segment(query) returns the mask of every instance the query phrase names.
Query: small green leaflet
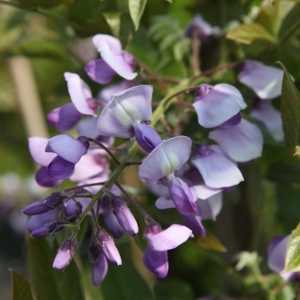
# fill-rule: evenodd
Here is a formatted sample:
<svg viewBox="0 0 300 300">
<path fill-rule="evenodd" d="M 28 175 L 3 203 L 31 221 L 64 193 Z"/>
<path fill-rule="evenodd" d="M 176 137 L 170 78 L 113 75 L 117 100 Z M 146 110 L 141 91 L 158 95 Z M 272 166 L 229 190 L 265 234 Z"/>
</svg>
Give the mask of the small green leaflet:
<svg viewBox="0 0 300 300">
<path fill-rule="evenodd" d="M 300 142 L 300 96 L 291 76 L 287 71 L 283 65 L 281 64 L 284 71 L 283 85 L 282 89 L 281 104 L 281 110 L 283 122 L 283 126 L 286 144 L 293 153 L 297 155 L 298 151 L 297 152 L 298 146 Z"/>
<path fill-rule="evenodd" d="M 128 0 L 129 12 L 132 20 L 134 24 L 135 30 L 138 30 L 141 18 L 144 12 L 147 2 L 147 0 Z"/>
<path fill-rule="evenodd" d="M 289 239 L 287 252 L 285 264 L 285 271 L 287 272 L 291 272 L 300 271 L 300 224 L 298 224 L 298 226 L 293 231 Z"/>
<path fill-rule="evenodd" d="M 268 41 L 272 43 L 274 42 L 274 39 L 272 35 L 261 25 L 257 23 L 252 23 L 248 24 L 243 24 L 230 30 L 227 34 L 226 36 L 227 38 L 235 41 L 242 44 L 250 44 L 256 40 L 264 40 Z"/>
</svg>

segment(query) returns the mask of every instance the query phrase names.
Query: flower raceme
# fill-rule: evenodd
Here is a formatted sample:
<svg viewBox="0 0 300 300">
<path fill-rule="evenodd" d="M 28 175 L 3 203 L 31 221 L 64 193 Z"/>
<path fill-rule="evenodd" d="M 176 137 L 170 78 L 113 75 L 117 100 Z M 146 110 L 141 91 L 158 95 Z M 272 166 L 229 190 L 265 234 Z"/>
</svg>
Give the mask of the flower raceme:
<svg viewBox="0 0 300 300">
<path fill-rule="evenodd" d="M 28 205 L 23 211 L 28 217 L 27 229 L 35 237 L 44 237 L 55 233 L 70 224 L 80 225 L 85 218 L 91 218 L 93 226 L 89 250 L 92 272 L 92 280 L 95 285 L 101 284 L 107 273 L 109 264 L 120 265 L 122 261 L 117 245 L 117 240 L 124 235 L 134 236 L 139 233 L 140 224 L 136 221 L 135 212 L 139 210 L 145 223 L 144 235 L 147 241 L 144 257 L 145 266 L 159 278 L 167 276 L 169 268 L 168 252 L 179 246 L 195 235 L 204 236 L 206 232 L 203 220 L 215 220 L 222 208 L 222 196 L 228 189 L 237 185 L 244 179 L 237 163 L 248 162 L 261 156 L 263 143 L 263 138 L 259 128 L 247 120 L 246 116 L 243 112 L 247 105 L 240 91 L 232 85 L 223 83 L 214 85 L 202 84 L 197 88 L 195 100 L 193 105 L 198 119 L 199 129 L 206 128 L 208 133 L 201 143 L 195 143 L 192 138 L 184 135 L 166 137 L 151 126 L 153 86 L 145 84 L 136 85 L 132 80 L 136 78 L 134 57 L 123 49 L 119 40 L 111 36 L 99 34 L 93 38 L 93 42 L 101 57 L 88 63 L 85 68 L 87 75 L 94 81 L 101 84 L 108 84 L 117 75 L 125 80 L 102 89 L 95 98 L 91 90 L 78 74 L 66 72 L 64 76 L 71 102 L 52 110 L 48 116 L 49 123 L 61 133 L 51 138 L 33 137 L 29 138 L 29 149 L 33 159 L 40 167 L 36 175 L 36 180 L 41 186 L 50 187 L 56 186 L 67 180 L 75 182 L 75 186 L 53 193 L 46 198 Z M 259 104 L 254 106 L 251 113 L 253 118 L 263 122 L 277 141 L 282 139 L 281 126 L 279 113 L 265 100 L 277 95 L 281 77 L 277 71 L 258 63 L 246 62 L 243 70 L 240 74 L 239 80 L 249 86 L 261 98 Z M 134 161 L 123 153 L 135 154 L 129 146 L 129 140 L 134 140 L 145 155 L 138 168 L 139 179 L 158 197 L 154 205 L 159 209 L 175 209 L 185 225 L 171 224 L 165 229 L 146 212 L 118 181 L 121 172 Z M 76 239 L 78 226 L 73 226 L 74 232 L 59 248 L 53 263 L 53 268 L 62 269 L 70 263 L 77 247 Z M 254 80 L 252 76 L 260 75 L 267 72 L 267 91 Z M 193 26 L 205 26 L 198 20 Z M 136 206 L 137 210 L 131 211 L 131 205 Z M 114 164 L 115 168 L 110 164 L 110 158 Z"/>
</svg>

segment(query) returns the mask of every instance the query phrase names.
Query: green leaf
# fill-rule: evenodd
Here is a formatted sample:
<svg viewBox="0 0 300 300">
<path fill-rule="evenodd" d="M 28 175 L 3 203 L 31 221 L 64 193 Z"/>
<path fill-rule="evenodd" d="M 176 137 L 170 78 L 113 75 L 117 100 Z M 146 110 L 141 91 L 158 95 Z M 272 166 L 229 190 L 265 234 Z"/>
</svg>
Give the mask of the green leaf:
<svg viewBox="0 0 300 300">
<path fill-rule="evenodd" d="M 33 298 L 31 288 L 29 283 L 26 278 L 25 278 L 20 274 L 17 273 L 13 271 L 11 273 L 11 281 L 12 285 L 11 290 L 11 299 L 14 300 L 33 300 Z"/>
<path fill-rule="evenodd" d="M 147 3 L 147 0 L 128 0 L 129 11 L 130 15 L 135 27 L 135 30 L 138 30 L 140 22 L 142 16 Z"/>
<path fill-rule="evenodd" d="M 108 275 L 103 282 L 101 286 L 102 296 L 103 294 L 103 300 L 154 300 L 153 295 L 148 285 L 137 271 L 133 264 L 133 260 L 131 248 L 128 242 L 125 242 L 118 247 L 121 252 L 123 263 L 123 265 L 119 267 L 110 266 Z"/>
<path fill-rule="evenodd" d="M 117 12 L 104 12 L 103 15 L 112 32 L 115 36 L 119 36 L 120 34 L 121 17 L 121 13 Z"/>
<path fill-rule="evenodd" d="M 290 272 L 300 271 L 300 225 L 299 223 L 295 230 L 293 230 L 289 239 L 285 264 L 285 271 Z"/>
<path fill-rule="evenodd" d="M 282 88 L 281 105 L 280 103 L 283 122 L 283 126 L 286 144 L 291 151 L 295 154 L 297 154 L 297 150 L 296 146 L 299 144 L 300 136 L 300 96 L 298 91 L 291 76 L 287 71 L 283 65 L 281 66 L 284 70 L 283 86 Z"/>
<path fill-rule="evenodd" d="M 38 299 L 47 300 L 62 300 L 66 299 L 79 300 L 84 300 L 79 274 L 74 261 L 63 271 L 57 271 L 52 268 L 52 264 L 56 251 L 49 246 L 47 240 L 40 239 L 28 238 L 27 242 L 29 267 L 31 274 L 33 290 Z"/>
<path fill-rule="evenodd" d="M 275 41 L 273 37 L 262 25 L 255 23 L 252 23 L 248 24 L 243 24 L 230 30 L 227 34 L 226 36 L 227 38 L 235 41 L 242 44 L 250 44 L 257 40 L 264 40 L 272 43 Z"/>
<path fill-rule="evenodd" d="M 156 300 L 194 300 L 195 298 L 191 286 L 186 282 L 181 280 L 173 279 L 169 279 L 162 281 L 158 281 L 154 288 L 154 289 Z"/>
</svg>

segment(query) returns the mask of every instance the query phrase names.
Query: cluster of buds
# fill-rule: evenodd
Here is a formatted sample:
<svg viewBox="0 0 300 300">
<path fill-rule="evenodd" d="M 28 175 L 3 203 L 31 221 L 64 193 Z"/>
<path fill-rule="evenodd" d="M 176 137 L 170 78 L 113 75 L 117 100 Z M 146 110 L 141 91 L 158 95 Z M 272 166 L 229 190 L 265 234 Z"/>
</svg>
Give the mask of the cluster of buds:
<svg viewBox="0 0 300 300">
<path fill-rule="evenodd" d="M 206 232 L 203 220 L 215 220 L 222 208 L 222 193 L 245 180 L 237 164 L 248 162 L 261 156 L 263 145 L 263 137 L 259 128 L 241 115 L 247 105 L 242 95 L 236 87 L 225 83 L 214 85 L 202 84 L 195 91 L 194 107 L 200 127 L 210 130 L 205 143 L 197 144 L 189 136 L 162 137 L 151 124 L 152 118 L 152 102 L 153 86 L 145 84 L 136 84 L 135 60 L 133 56 L 123 49 L 119 40 L 111 36 L 100 34 L 93 37 L 93 42 L 101 57 L 91 61 L 86 65 L 85 70 L 90 79 L 100 84 L 108 84 L 117 75 L 124 79 L 119 83 L 103 88 L 97 97 L 93 97 L 91 90 L 78 74 L 64 73 L 71 102 L 55 109 L 48 114 L 48 121 L 61 133 L 51 138 L 32 137 L 28 140 L 31 156 L 40 167 L 36 174 L 36 180 L 41 186 L 48 187 L 56 186 L 67 180 L 75 182 L 75 186 L 52 194 L 45 199 L 32 203 L 23 210 L 29 217 L 27 229 L 35 237 L 45 237 L 67 227 L 74 228 L 73 232 L 60 247 L 53 263 L 53 268 L 62 269 L 70 263 L 76 250 L 76 234 L 84 218 L 92 218 L 93 229 L 89 249 L 92 271 L 92 282 L 98 286 L 106 276 L 109 263 L 121 266 L 122 260 L 115 241 L 125 235 L 137 235 L 140 227 L 128 205 L 138 205 L 118 181 L 118 177 L 131 161 L 133 157 L 125 157 L 114 146 L 115 139 L 134 140 L 145 156 L 139 164 L 139 177 L 146 187 L 158 197 L 154 205 L 159 209 L 176 209 L 183 224 L 171 224 L 165 229 L 146 212 L 144 208 L 139 208 L 145 223 L 144 236 L 148 243 L 144 253 L 144 265 L 159 278 L 167 276 L 169 268 L 168 259 L 168 251 L 174 249 L 194 236 L 205 236 Z M 269 100 L 279 96 L 282 82 L 282 71 L 253 61 L 246 61 L 241 67 L 239 81 L 252 89 L 259 99 L 251 113 L 252 117 L 262 122 L 278 142 L 283 139 L 282 127 L 280 115 L 271 105 Z M 70 135 L 69 129 L 75 129 L 76 137 Z M 128 142 L 128 156 L 133 153 Z M 200 19 L 193 26 L 201 26 Z M 111 165 L 116 165 L 111 173 Z"/>
</svg>

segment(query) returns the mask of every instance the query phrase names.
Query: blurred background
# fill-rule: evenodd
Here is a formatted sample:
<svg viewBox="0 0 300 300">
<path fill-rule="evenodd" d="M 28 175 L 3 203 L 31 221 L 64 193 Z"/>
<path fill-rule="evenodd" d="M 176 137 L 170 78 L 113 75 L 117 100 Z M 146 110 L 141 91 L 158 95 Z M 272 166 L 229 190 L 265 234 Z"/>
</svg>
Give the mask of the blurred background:
<svg viewBox="0 0 300 300">
<path fill-rule="evenodd" d="M 154 0 L 148 1 L 139 31 L 135 32 L 125 0 L 0 0 L 0 117 L 1 123 L 0 158 L 0 299 L 9 299 L 10 281 L 9 268 L 26 274 L 26 254 L 24 225 L 26 221 L 21 212 L 23 205 L 43 196 L 48 191 L 37 186 L 34 180 L 35 167 L 28 152 L 27 141 L 28 136 L 48 136 L 54 133 L 46 122 L 46 113 L 69 100 L 63 76 L 64 71 L 78 72 L 88 82 L 83 70 L 84 63 L 97 56 L 89 38 L 96 33 L 105 33 L 117 35 L 136 57 L 154 71 L 167 76 L 182 78 L 189 75 L 185 62 L 189 58 L 190 44 L 184 34 L 189 23 L 196 14 L 200 14 L 210 23 L 226 29 L 257 19 L 265 26 L 277 26 L 276 32 L 270 32 L 282 37 L 294 26 L 293 36 L 276 46 L 258 38 L 248 43 L 239 43 L 239 38 L 227 39 L 225 36 L 204 46 L 201 59 L 205 69 L 239 58 L 252 57 L 268 63 L 282 61 L 294 77 L 298 85 L 300 78 L 300 29 L 295 26 L 300 16 L 300 5 L 295 1 L 266 1 L 271 5 L 261 14 L 256 13 L 265 1 L 255 0 L 176 0 L 172 1 Z M 300 201 L 300 164 L 289 159 L 283 147 L 267 141 L 264 158 L 243 167 L 247 180 L 239 188 L 226 193 L 225 206 L 216 224 L 207 224 L 214 234 L 207 237 L 206 241 L 197 240 L 197 245 L 188 243 L 173 253 L 171 257 L 171 276 L 160 289 L 160 299 L 194 299 L 201 296 L 226 294 L 235 299 L 250 299 L 260 289 L 250 272 L 239 278 L 234 267 L 238 261 L 237 254 L 241 251 L 257 251 L 265 260 L 267 244 L 275 234 L 288 233 L 299 223 Z M 245 256 L 243 264 L 259 263 L 260 258 L 253 256 Z M 176 296 L 167 294 L 176 285 L 178 290 Z M 233 77 L 230 72 L 222 75 L 224 81 Z M 99 86 L 91 84 L 95 94 L 100 90 Z M 280 297 L 275 299 L 294 299 L 294 294 L 288 298 Z M 266 264 L 262 262 L 263 270 L 267 272 Z M 283 2 L 289 2 L 289 6 L 281 6 Z M 131 182 L 136 183 L 133 176 Z"/>
</svg>

